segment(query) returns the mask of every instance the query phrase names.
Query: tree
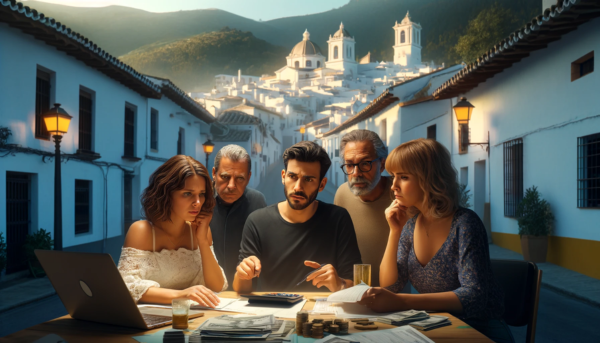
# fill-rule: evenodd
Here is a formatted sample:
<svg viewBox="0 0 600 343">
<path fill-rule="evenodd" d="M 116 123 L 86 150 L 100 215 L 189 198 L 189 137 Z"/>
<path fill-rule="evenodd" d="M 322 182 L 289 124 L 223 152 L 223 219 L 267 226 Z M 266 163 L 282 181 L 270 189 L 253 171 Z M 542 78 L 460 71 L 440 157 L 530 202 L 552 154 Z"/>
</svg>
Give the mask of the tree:
<svg viewBox="0 0 600 343">
<path fill-rule="evenodd" d="M 477 17 L 469 22 L 465 35 L 459 37 L 458 42 L 454 48 L 457 54 L 461 57 L 464 62 L 469 63 L 474 61 L 493 46 L 509 35 L 513 31 L 517 28 L 520 22 L 517 15 L 510 10 L 502 7 L 496 3 L 490 8 L 482 10 Z"/>
</svg>

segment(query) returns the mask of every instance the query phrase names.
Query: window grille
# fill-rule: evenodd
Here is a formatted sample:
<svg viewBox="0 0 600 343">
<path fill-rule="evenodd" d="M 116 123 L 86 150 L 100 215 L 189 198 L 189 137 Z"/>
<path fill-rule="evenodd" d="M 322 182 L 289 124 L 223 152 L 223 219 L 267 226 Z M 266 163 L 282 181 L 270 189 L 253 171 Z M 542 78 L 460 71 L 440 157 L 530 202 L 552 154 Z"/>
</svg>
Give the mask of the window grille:
<svg viewBox="0 0 600 343">
<path fill-rule="evenodd" d="M 79 150 L 84 151 L 92 151 L 92 96 L 90 93 L 80 90 L 79 103 Z"/>
<path fill-rule="evenodd" d="M 92 182 L 88 180 L 75 180 L 75 234 L 86 233 L 90 231 L 90 226 L 91 203 L 90 199 L 91 191 L 91 186 Z"/>
<path fill-rule="evenodd" d="M 154 109 L 151 109 L 151 149 L 158 150 L 158 111 Z"/>
<path fill-rule="evenodd" d="M 600 133 L 591 135 L 578 137 L 578 187 L 577 206 L 580 208 L 600 208 Z"/>
<path fill-rule="evenodd" d="M 27 261 L 24 255 L 22 246 L 25 242 L 27 234 L 29 234 L 31 222 L 30 175 L 24 173 L 6 172 L 6 231 L 7 259 L 6 272 L 7 274 L 23 270 L 27 268 Z"/>
<path fill-rule="evenodd" d="M 135 114 L 134 110 L 128 107 L 125 107 L 125 126 L 124 149 L 124 157 L 134 157 L 135 155 Z"/>
<path fill-rule="evenodd" d="M 50 108 L 51 95 L 50 91 L 51 85 L 51 76 L 50 74 L 38 69 L 37 71 L 36 86 L 35 118 L 35 138 L 50 140 L 50 134 L 47 130 L 45 123 L 42 117 Z"/>
<path fill-rule="evenodd" d="M 504 215 L 508 217 L 516 217 L 516 210 L 523 197 L 523 142 L 522 138 L 517 139 L 506 142 L 503 145 L 504 171 Z"/>
<path fill-rule="evenodd" d="M 312 67 L 312 61 L 308 60 L 306 62 L 306 67 Z"/>
<path fill-rule="evenodd" d="M 469 140 L 469 128 L 468 124 L 459 124 L 459 145 L 458 143 L 459 149 L 459 154 L 464 154 L 468 152 Z"/>
</svg>

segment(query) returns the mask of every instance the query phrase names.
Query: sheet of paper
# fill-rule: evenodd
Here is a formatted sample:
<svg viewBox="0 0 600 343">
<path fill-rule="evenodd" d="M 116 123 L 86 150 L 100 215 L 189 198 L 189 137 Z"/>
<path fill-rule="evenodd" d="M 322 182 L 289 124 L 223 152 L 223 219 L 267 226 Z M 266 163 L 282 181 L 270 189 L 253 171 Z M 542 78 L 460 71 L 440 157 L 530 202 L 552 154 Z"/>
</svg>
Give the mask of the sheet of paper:
<svg viewBox="0 0 600 343">
<path fill-rule="evenodd" d="M 317 299 L 313 308 L 312 313 L 325 314 L 334 314 L 338 317 L 343 318 L 371 318 L 373 319 L 395 313 L 396 312 L 384 313 L 378 313 L 371 310 L 365 306 L 357 303 L 340 303 L 328 301 L 326 298 Z"/>
<path fill-rule="evenodd" d="M 417 330 L 409 326 L 404 326 L 392 329 L 372 331 L 363 333 L 358 333 L 347 335 L 340 337 L 343 340 L 336 340 L 337 336 L 331 335 L 325 338 L 317 340 L 313 343 L 345 343 L 345 341 L 350 341 L 364 343 L 435 343 Z"/>
<path fill-rule="evenodd" d="M 327 299 L 331 302 L 341 302 L 354 303 L 361 300 L 363 295 L 370 287 L 364 283 L 362 281 L 360 284 L 331 294 Z"/>
<path fill-rule="evenodd" d="M 226 307 L 226 311 L 239 312 L 259 315 L 272 314 L 276 317 L 283 318 L 296 318 L 297 311 L 300 311 L 306 302 L 306 299 L 292 305 L 286 304 L 251 304 L 246 300 L 241 300 L 241 299 Z"/>
<path fill-rule="evenodd" d="M 312 313 L 317 314 L 336 314 L 335 303 L 327 301 L 327 298 L 317 298 L 314 306 L 312 310 Z"/>
<path fill-rule="evenodd" d="M 200 306 L 197 302 L 192 301 L 190 308 L 196 310 L 204 309 L 209 310 L 215 310 L 228 311 L 224 308 L 240 299 L 224 298 L 219 297 L 220 303 L 216 308 L 212 308 Z M 138 308 L 150 307 L 159 308 L 166 308 L 171 309 L 172 307 L 171 305 L 146 303 L 144 304 L 138 304 Z"/>
</svg>

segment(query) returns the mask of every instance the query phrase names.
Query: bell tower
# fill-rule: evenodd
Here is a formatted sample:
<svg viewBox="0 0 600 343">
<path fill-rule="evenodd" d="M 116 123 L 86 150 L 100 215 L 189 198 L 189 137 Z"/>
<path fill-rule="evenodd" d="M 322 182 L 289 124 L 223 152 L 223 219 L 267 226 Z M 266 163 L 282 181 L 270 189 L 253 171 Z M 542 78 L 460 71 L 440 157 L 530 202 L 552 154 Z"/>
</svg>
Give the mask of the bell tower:
<svg viewBox="0 0 600 343">
<path fill-rule="evenodd" d="M 412 22 L 408 10 L 405 17 L 399 24 L 397 21 L 393 28 L 395 31 L 394 58 L 394 64 L 409 67 L 421 64 L 421 27 L 418 23 Z"/>
</svg>

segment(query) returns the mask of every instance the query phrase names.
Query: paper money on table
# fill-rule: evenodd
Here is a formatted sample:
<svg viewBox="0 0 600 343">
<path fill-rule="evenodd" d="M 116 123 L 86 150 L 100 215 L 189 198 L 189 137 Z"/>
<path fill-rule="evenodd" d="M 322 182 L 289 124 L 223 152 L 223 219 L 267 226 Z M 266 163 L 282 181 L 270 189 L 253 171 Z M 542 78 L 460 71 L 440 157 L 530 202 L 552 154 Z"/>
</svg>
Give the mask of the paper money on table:
<svg viewBox="0 0 600 343">
<path fill-rule="evenodd" d="M 451 323 L 448 317 L 437 315 L 432 315 L 428 318 L 423 320 L 411 322 L 409 325 L 419 330 L 425 331 L 440 327 L 451 325 Z"/>
<path fill-rule="evenodd" d="M 427 319 L 430 317 L 425 311 L 409 310 L 405 311 L 389 314 L 384 316 L 379 316 L 375 318 L 375 320 L 382 323 L 394 325 L 399 326 L 407 324 L 415 321 L 419 321 Z"/>
</svg>

